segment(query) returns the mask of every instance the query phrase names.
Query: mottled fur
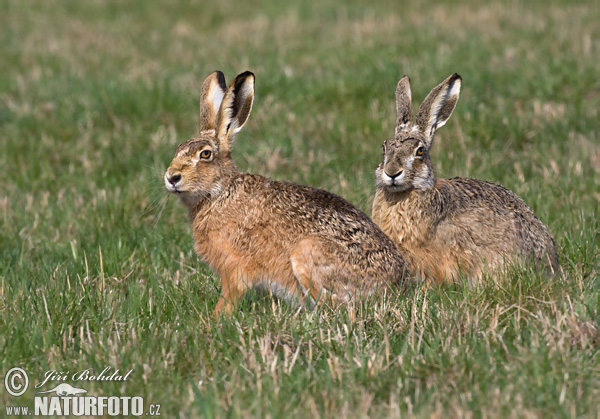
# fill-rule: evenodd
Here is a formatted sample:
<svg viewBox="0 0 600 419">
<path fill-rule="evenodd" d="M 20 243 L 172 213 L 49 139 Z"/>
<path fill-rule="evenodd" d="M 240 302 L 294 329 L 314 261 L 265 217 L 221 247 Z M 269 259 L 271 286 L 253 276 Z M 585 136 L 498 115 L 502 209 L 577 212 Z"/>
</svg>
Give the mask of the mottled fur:
<svg viewBox="0 0 600 419">
<path fill-rule="evenodd" d="M 258 285 L 265 286 L 281 297 L 308 298 L 312 301 L 341 303 L 361 293 L 369 293 L 403 279 L 405 262 L 397 247 L 367 216 L 339 196 L 315 188 L 270 180 L 261 176 L 240 172 L 231 158 L 231 148 L 234 134 L 242 128 L 250 113 L 254 95 L 254 75 L 248 72 L 238 75 L 222 96 L 213 92 L 225 84 L 222 73 L 215 72 L 204 81 L 201 103 L 201 130 L 198 136 L 178 146 L 176 155 L 164 176 L 168 191 L 179 194 L 188 211 L 193 230 L 196 251 L 220 277 L 223 290 L 215 312 L 228 311 L 247 289 Z M 211 99 L 223 96 L 222 104 L 214 104 Z"/>
<path fill-rule="evenodd" d="M 412 121 L 412 108 L 409 78 L 405 76 L 400 81 L 396 92 L 397 124 L 394 138 L 384 141 L 384 158 L 376 171 L 377 189 L 373 205 L 373 219 L 397 244 L 418 276 L 440 282 L 457 278 L 460 274 L 478 280 L 487 269 L 501 268 L 507 262 L 531 258 L 555 271 L 559 266 L 555 242 L 546 228 L 527 205 L 513 192 L 496 183 L 466 178 L 436 179 L 429 153 L 436 130 L 447 122 L 455 107 L 459 96 L 461 77 L 454 74 L 432 90 L 420 107 L 414 125 Z"/>
</svg>

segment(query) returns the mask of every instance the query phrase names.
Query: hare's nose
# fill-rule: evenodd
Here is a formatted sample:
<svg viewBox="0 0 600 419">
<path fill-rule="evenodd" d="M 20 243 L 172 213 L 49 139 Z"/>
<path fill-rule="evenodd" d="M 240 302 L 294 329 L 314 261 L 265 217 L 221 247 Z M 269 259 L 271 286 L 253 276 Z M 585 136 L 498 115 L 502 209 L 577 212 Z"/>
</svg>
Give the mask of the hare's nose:
<svg viewBox="0 0 600 419">
<path fill-rule="evenodd" d="M 399 176 L 404 172 L 401 170 L 395 174 L 391 175 L 386 172 L 385 172 L 388 177 L 390 177 L 390 179 L 394 180 L 394 179 Z"/>
<path fill-rule="evenodd" d="M 175 174 L 167 178 L 168 182 L 174 185 L 180 181 L 182 176 L 179 174 Z"/>
</svg>

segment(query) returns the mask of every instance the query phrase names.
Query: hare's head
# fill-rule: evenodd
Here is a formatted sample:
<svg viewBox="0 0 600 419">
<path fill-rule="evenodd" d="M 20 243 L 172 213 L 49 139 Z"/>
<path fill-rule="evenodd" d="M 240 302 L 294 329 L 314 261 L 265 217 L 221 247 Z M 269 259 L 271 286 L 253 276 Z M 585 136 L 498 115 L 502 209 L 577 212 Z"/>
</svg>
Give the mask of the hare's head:
<svg viewBox="0 0 600 419">
<path fill-rule="evenodd" d="M 445 124 L 451 115 L 458 100 L 462 78 L 457 74 L 453 74 L 432 90 L 420 106 L 415 123 L 413 123 L 410 83 L 408 76 L 404 76 L 397 85 L 396 94 L 397 122 L 394 137 L 386 140 L 383 145 L 384 153 L 383 159 L 376 171 L 376 177 L 377 187 L 393 192 L 400 192 L 412 189 L 431 189 L 434 185 L 435 179 L 429 153 L 436 130 Z"/>
<path fill-rule="evenodd" d="M 202 87 L 200 110 L 200 130 L 199 135 L 177 146 L 176 154 L 164 176 L 165 187 L 170 192 L 179 194 L 185 204 L 192 205 L 206 199 L 213 199 L 221 193 L 227 183 L 238 171 L 231 157 L 231 152 L 235 134 L 241 130 L 248 118 L 252 107 L 254 95 L 254 75 L 250 72 L 245 72 L 237 76 L 227 89 L 223 73 L 216 71 L 205 80 Z"/>
</svg>

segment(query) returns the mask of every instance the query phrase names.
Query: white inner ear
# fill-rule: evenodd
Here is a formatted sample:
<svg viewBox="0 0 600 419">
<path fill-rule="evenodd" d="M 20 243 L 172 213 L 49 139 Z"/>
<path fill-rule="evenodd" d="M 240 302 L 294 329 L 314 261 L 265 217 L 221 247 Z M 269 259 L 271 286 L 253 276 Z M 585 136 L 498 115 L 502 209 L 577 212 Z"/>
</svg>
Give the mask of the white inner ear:
<svg viewBox="0 0 600 419">
<path fill-rule="evenodd" d="M 435 100 L 432 106 L 428 125 L 427 134 L 432 135 L 435 130 L 443 125 L 445 121 L 439 121 L 438 118 L 439 113 L 444 103 L 445 98 L 445 94 L 439 94 Z"/>
<path fill-rule="evenodd" d="M 245 99 L 249 96 L 253 95 L 254 89 L 254 79 L 252 78 L 246 81 L 240 90 L 237 95 Z M 237 117 L 231 122 L 230 128 L 229 128 L 233 136 L 240 131 L 246 123 L 248 118 L 241 123 Z"/>
<path fill-rule="evenodd" d="M 237 94 L 243 94 L 244 97 L 253 94 L 254 88 L 254 78 L 252 77 L 248 77 L 242 87 L 242 91 L 241 91 Z"/>
<path fill-rule="evenodd" d="M 459 95 L 461 86 L 461 81 L 462 80 L 458 79 L 454 81 L 452 88 L 449 92 L 447 97 L 451 97 Z"/>
<path fill-rule="evenodd" d="M 443 120 L 438 120 L 437 118 L 440 110 L 447 102 L 451 98 L 458 97 L 460 92 L 461 84 L 461 80 L 456 80 L 453 84 L 452 88 L 445 93 L 445 94 L 440 96 L 445 100 L 436 101 L 435 108 L 435 113 L 431 114 L 435 116 L 434 126 L 432 126 L 430 121 L 430 128 L 438 129 L 444 125 L 448 121 L 449 117 Z"/>
<path fill-rule="evenodd" d="M 211 89 L 208 100 L 212 104 L 215 114 L 215 116 L 218 112 L 225 94 L 218 86 L 216 86 Z"/>
</svg>

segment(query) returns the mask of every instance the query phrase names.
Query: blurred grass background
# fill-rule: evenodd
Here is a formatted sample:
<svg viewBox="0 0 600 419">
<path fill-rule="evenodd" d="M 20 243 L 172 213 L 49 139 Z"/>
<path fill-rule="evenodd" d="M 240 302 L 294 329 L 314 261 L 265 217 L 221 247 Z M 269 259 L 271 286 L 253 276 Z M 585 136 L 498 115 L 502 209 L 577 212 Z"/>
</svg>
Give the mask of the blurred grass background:
<svg viewBox="0 0 600 419">
<path fill-rule="evenodd" d="M 148 403 L 161 403 L 166 416 L 418 416 L 598 416 L 600 401 L 598 357 L 600 152 L 600 4 L 593 1 L 421 2 L 300 1 L 293 4 L 274 1 L 49 1 L 0 1 L 0 219 L 0 372 L 21 365 L 35 383 L 47 370 L 136 369 L 127 383 L 95 383 L 85 387 L 91 395 L 143 395 Z M 369 214 L 382 141 L 394 133 L 394 88 L 401 75 L 411 75 L 414 102 L 419 103 L 434 85 L 456 71 L 464 78 L 460 101 L 449 123 L 438 133 L 432 157 L 439 177 L 468 176 L 499 182 L 519 194 L 551 230 L 559 246 L 564 276 L 550 281 L 528 268 L 507 272 L 505 280 L 472 289 L 459 285 L 436 289 L 413 289 L 402 295 L 362 303 L 337 312 L 298 313 L 293 307 L 251 295 L 232 319 L 216 320 L 212 314 L 220 283 L 193 253 L 190 229 L 184 207 L 163 192 L 162 175 L 177 145 L 197 131 L 199 90 L 204 77 L 217 68 L 230 80 L 245 69 L 256 73 L 256 99 L 252 116 L 237 140 L 234 157 L 242 170 L 320 187 L 342 195 Z M 21 400 L 0 392 L 1 406 L 30 402 L 35 392 L 31 388 Z"/>
</svg>

